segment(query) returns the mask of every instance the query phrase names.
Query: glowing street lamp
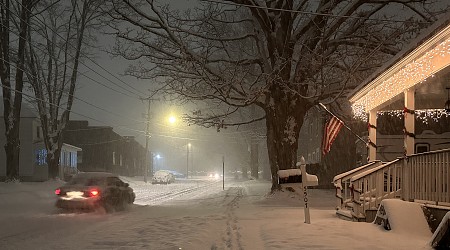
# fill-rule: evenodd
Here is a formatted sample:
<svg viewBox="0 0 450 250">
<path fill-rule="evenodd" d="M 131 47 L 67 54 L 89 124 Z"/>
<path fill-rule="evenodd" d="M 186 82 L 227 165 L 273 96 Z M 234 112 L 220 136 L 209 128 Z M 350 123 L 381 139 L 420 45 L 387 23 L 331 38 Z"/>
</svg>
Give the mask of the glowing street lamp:
<svg viewBox="0 0 450 250">
<path fill-rule="evenodd" d="M 168 120 L 170 124 L 175 124 L 176 121 L 176 117 L 172 115 L 171 115 Z"/>
</svg>

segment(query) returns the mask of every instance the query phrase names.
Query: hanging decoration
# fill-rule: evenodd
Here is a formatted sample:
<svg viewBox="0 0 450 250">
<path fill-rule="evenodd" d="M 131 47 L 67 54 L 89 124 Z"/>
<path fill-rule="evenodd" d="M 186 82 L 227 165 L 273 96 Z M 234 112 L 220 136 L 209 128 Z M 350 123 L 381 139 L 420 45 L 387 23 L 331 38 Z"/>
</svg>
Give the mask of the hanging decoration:
<svg viewBox="0 0 450 250">
<path fill-rule="evenodd" d="M 377 112 L 377 118 L 381 116 L 385 116 L 386 115 L 394 117 L 401 118 L 404 114 L 413 112 L 416 116 L 416 120 L 418 120 L 425 124 L 429 124 L 430 121 L 438 122 L 442 117 L 449 117 L 450 115 L 445 109 L 426 109 L 424 110 L 417 110 L 409 112 L 405 112 L 405 110 L 397 110 L 381 111 Z"/>
<path fill-rule="evenodd" d="M 390 100 L 401 93 L 417 84 L 425 82 L 430 77 L 434 77 L 435 73 L 444 68 L 450 64 L 450 38 L 448 38 L 432 49 L 428 51 L 422 56 L 406 65 L 394 74 L 389 77 L 369 90 L 363 95 L 353 102 L 352 106 L 353 112 L 355 117 L 360 119 L 366 122 L 367 116 L 367 112 Z M 381 74 L 380 78 L 385 76 Z"/>
</svg>

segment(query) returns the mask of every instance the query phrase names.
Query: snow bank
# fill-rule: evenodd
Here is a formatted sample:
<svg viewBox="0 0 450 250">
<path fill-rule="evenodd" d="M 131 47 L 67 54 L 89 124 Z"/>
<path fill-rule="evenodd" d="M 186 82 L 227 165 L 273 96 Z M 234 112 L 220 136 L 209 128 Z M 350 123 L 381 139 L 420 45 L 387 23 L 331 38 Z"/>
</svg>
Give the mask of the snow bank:
<svg viewBox="0 0 450 250">
<path fill-rule="evenodd" d="M 432 235 L 427 222 L 424 214 L 422 208 L 421 204 L 416 203 L 412 202 L 408 202 L 396 199 L 386 199 L 381 202 L 380 208 L 377 214 L 378 217 L 383 217 L 387 218 L 391 227 L 391 231 L 395 233 L 408 235 L 412 237 L 420 237 L 429 239 Z M 385 212 L 380 211 L 384 209 Z"/>
</svg>

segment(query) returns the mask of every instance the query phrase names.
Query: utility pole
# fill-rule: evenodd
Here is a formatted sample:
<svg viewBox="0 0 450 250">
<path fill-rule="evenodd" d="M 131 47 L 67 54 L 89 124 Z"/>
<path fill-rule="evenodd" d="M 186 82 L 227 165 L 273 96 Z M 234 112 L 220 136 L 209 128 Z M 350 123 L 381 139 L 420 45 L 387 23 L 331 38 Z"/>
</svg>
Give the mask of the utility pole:
<svg viewBox="0 0 450 250">
<path fill-rule="evenodd" d="M 145 158 L 144 177 L 144 182 L 147 183 L 148 168 L 149 162 L 148 156 L 149 156 L 148 150 L 149 140 L 149 127 L 150 121 L 149 123 L 151 101 L 149 97 L 148 102 L 148 106 L 146 124 L 146 137 L 145 154 Z"/>
<path fill-rule="evenodd" d="M 145 130 L 146 136 L 145 155 L 144 177 L 144 182 L 147 183 L 147 178 L 149 170 L 149 141 L 150 133 L 149 135 L 150 119 L 150 114 L 151 102 L 152 100 L 156 100 L 158 99 L 153 99 L 150 97 L 146 98 L 143 98 L 141 99 L 142 101 L 147 100 L 148 102 L 148 106 L 146 118 L 146 132 Z M 153 173 L 153 169 L 150 169 L 150 172 Z"/>
<path fill-rule="evenodd" d="M 225 185 L 224 186 L 225 174 L 225 162 L 224 158 L 225 159 L 223 155 L 222 158 L 222 179 L 223 183 L 222 187 L 223 185 L 223 189 L 224 191 L 224 187 Z"/>
<path fill-rule="evenodd" d="M 187 151 L 186 166 L 186 178 L 189 178 L 188 174 L 189 168 L 188 169 L 189 165 L 189 151 L 190 143 L 187 143 L 186 148 L 187 146 Z"/>
</svg>

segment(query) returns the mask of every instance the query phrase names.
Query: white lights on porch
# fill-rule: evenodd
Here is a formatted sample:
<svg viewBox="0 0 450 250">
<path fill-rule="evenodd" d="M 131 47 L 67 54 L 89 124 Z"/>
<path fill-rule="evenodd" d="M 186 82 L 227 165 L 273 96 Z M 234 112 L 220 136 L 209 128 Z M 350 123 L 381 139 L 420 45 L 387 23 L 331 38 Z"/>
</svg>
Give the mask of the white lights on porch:
<svg viewBox="0 0 450 250">
<path fill-rule="evenodd" d="M 422 56 L 406 65 L 396 73 L 380 83 L 374 86 L 364 94 L 354 101 L 352 107 L 354 115 L 357 118 L 367 121 L 367 112 L 390 100 L 401 93 L 417 84 L 425 82 L 429 77 L 433 77 L 435 73 L 442 69 L 450 64 L 450 38 L 448 38 L 426 53 Z"/>
<path fill-rule="evenodd" d="M 426 124 L 431 120 L 438 122 L 441 117 L 449 117 L 450 115 L 445 109 L 426 109 L 424 110 L 415 110 L 415 117 L 423 123 Z M 400 118 L 404 115 L 404 111 L 402 110 L 391 110 L 387 111 L 381 111 L 377 112 L 377 117 L 385 115 L 387 115 Z"/>
</svg>

